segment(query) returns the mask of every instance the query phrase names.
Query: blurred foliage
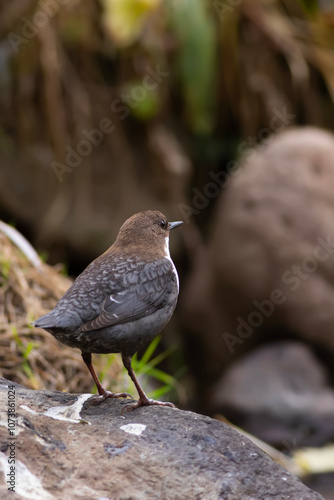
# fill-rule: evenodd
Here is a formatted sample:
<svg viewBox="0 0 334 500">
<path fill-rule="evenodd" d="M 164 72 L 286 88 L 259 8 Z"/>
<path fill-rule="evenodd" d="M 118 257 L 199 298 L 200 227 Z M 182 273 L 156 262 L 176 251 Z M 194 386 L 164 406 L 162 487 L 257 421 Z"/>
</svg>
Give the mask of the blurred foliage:
<svg viewBox="0 0 334 500">
<path fill-rule="evenodd" d="M 105 26 L 107 30 L 118 46 L 122 47 L 127 46 L 139 39 L 142 33 L 146 23 L 149 19 L 150 14 L 155 11 L 160 4 L 160 0 L 103 0 L 104 11 L 103 18 Z"/>
<path fill-rule="evenodd" d="M 44 312 L 53 308 L 56 302 L 71 284 L 70 280 L 61 276 L 59 271 L 42 263 L 37 267 L 28 259 L 24 242 L 17 239 L 15 244 L 6 234 L 2 225 L 0 232 L 0 374 L 4 377 L 34 389 L 69 389 L 73 391 L 89 386 L 90 378 L 86 368 L 83 364 L 80 354 L 65 346 L 61 347 L 52 336 L 42 330 L 32 328 L 31 322 Z"/>
<path fill-rule="evenodd" d="M 2 77 L 2 88 L 11 101 L 2 100 L 2 106 L 15 112 L 10 123 L 17 132 L 16 139 L 22 145 L 45 125 L 56 157 L 61 155 L 63 142 L 74 134 L 80 113 L 92 118 L 94 104 L 86 93 L 87 85 L 94 83 L 109 89 L 130 86 L 142 81 L 148 64 L 155 68 L 157 64 L 169 74 L 160 90 L 141 104 L 142 110 L 135 113 L 138 120 L 158 115 L 174 115 L 190 133 L 208 134 L 220 130 L 228 130 L 232 120 L 244 135 L 266 124 L 274 106 L 288 105 L 289 109 L 297 110 L 303 104 L 303 116 L 298 115 L 298 121 L 327 124 L 325 106 L 332 106 L 334 95 L 334 61 L 333 6 L 330 2 L 311 0 L 181 0 L 104 0 L 100 2 L 77 0 L 59 3 L 28 0 L 9 2 L 2 1 L 0 31 L 2 41 L 0 54 L 1 66 L 6 69 Z M 9 129 L 8 116 L 3 115 L 1 145 Z"/>
<path fill-rule="evenodd" d="M 213 107 L 215 88 L 215 78 L 217 74 L 217 32 L 212 15 L 209 11 L 208 6 L 201 0 L 184 0 L 180 2 L 170 1 L 170 12 L 171 26 L 177 37 L 179 43 L 176 66 L 180 81 L 188 117 L 188 125 L 194 132 L 203 133 L 211 133 L 213 126 Z"/>
<path fill-rule="evenodd" d="M 330 0 L 72 0 L 59 2 L 55 0 L 0 0 L 0 157 L 2 168 L 0 175 L 0 208 L 33 228 L 37 243 L 52 253 L 50 244 L 61 240 L 76 250 L 87 248 L 94 254 L 104 248 L 107 231 L 115 232 L 126 217 L 135 211 L 159 204 L 161 210 L 176 215 L 181 203 L 192 203 L 192 187 L 202 189 L 208 180 L 209 171 L 225 170 L 227 163 L 245 150 L 241 143 L 261 140 L 263 129 L 268 134 L 288 125 L 311 124 L 333 129 L 334 73 L 334 7 Z M 275 129 L 271 124 L 285 113 L 290 118 Z"/>
<path fill-rule="evenodd" d="M 207 182 L 208 172 L 221 170 L 241 152 L 240 141 L 261 140 L 261 130 L 275 131 L 270 125 L 278 112 L 295 116 L 287 124 L 311 124 L 333 129 L 334 73 L 334 6 L 331 0 L 98 0 L 0 0 L 0 209 L 32 226 L 43 247 L 53 239 L 62 238 L 72 246 L 89 245 L 93 240 L 102 249 L 104 232 L 109 228 L 111 215 L 116 229 L 132 211 L 158 204 L 172 214 L 180 202 L 190 202 L 192 186 L 200 188 Z M 90 130 L 99 129 L 105 119 L 112 121 L 112 132 L 104 132 L 101 140 L 91 139 L 90 150 L 77 153 Z"/>
<path fill-rule="evenodd" d="M 179 380 L 185 373 L 186 369 L 183 365 L 173 376 L 162 369 L 157 367 L 172 355 L 176 350 L 176 346 L 171 346 L 157 354 L 155 354 L 161 342 L 161 337 L 159 334 L 148 346 L 139 360 L 137 352 L 132 359 L 132 366 L 142 386 L 147 393 L 148 397 L 153 399 L 170 398 L 173 402 L 177 401 L 184 405 L 187 399 L 184 388 Z M 99 363 L 99 371 L 98 375 L 101 383 L 108 390 L 119 392 L 127 392 L 132 395 L 135 400 L 138 396 L 137 392 L 129 376 L 127 371 L 122 364 L 120 354 L 109 354 L 96 357 Z M 120 372 L 115 380 L 110 377 L 110 371 L 115 372 L 115 365 Z M 92 392 L 97 394 L 97 390 L 94 385 Z"/>
<path fill-rule="evenodd" d="M 179 381 L 179 378 L 184 374 L 186 370 L 184 366 L 179 369 L 177 373 L 171 375 L 162 369 L 157 367 L 162 363 L 168 359 L 177 349 L 175 345 L 171 345 L 166 349 L 157 354 L 156 353 L 161 341 L 161 336 L 159 335 L 153 339 L 139 360 L 137 352 L 132 359 L 132 367 L 142 386 L 147 393 L 148 397 L 154 399 L 171 399 L 185 405 L 186 399 L 185 389 Z M 120 390 L 128 392 L 136 399 L 138 395 L 134 386 L 128 375 L 127 370 L 123 367 L 123 382 Z M 109 360 L 118 355 L 108 355 Z M 103 376 L 107 372 L 103 372 Z M 111 384 L 110 388 L 114 387 Z"/>
<path fill-rule="evenodd" d="M 191 189 L 195 186 L 200 189 L 207 183 L 209 171 L 223 170 L 228 162 L 245 150 L 244 144 L 261 140 L 263 130 L 267 134 L 278 130 L 271 124 L 286 112 L 290 118 L 280 125 L 311 124 L 333 129 L 334 73 L 334 9 L 332 1 L 284 0 L 73 0 L 59 2 L 55 0 L 0 0 L 0 209 L 33 229 L 36 241 L 52 255 L 52 244 L 95 254 L 105 247 L 126 217 L 137 210 L 156 206 L 170 214 L 175 214 L 181 202 L 193 206 Z"/>
</svg>

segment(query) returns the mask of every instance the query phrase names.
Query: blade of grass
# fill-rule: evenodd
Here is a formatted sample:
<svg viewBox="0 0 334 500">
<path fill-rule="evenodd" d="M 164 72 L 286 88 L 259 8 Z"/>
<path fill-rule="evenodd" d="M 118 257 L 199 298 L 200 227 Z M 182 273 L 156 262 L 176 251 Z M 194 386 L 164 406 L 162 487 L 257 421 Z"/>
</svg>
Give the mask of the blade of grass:
<svg viewBox="0 0 334 500">
<path fill-rule="evenodd" d="M 161 336 L 159 335 L 156 337 L 155 337 L 148 347 L 140 360 L 140 363 L 145 365 L 149 361 L 161 340 Z"/>
</svg>

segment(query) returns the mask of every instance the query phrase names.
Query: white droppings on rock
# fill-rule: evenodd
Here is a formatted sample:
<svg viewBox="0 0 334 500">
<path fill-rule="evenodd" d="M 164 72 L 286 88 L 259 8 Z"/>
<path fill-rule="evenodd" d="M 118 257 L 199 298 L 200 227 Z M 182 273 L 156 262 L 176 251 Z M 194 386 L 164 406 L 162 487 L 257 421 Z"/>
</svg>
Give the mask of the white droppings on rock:
<svg viewBox="0 0 334 500">
<path fill-rule="evenodd" d="M 0 426 L 6 427 L 8 430 L 8 416 L 7 419 L 1 419 L 0 422 Z"/>
<path fill-rule="evenodd" d="M 120 427 L 120 429 L 127 433 L 137 435 L 137 436 L 141 435 L 144 430 L 146 429 L 146 425 L 142 424 L 139 424 L 135 423 L 136 424 L 127 424 Z"/>
<path fill-rule="evenodd" d="M 88 423 L 90 426 L 90 422 L 84 420 L 80 417 L 80 413 L 85 402 L 88 399 L 93 395 L 91 394 L 81 394 L 77 399 L 72 405 L 55 406 L 50 408 L 44 412 L 37 412 L 28 406 L 24 405 L 20 405 L 20 408 L 30 413 L 37 415 L 50 417 L 54 419 L 66 421 L 73 423 Z"/>
<path fill-rule="evenodd" d="M 21 408 L 30 413 L 34 414 L 38 414 L 38 412 L 37 412 L 28 406 L 26 405 L 20 405 L 20 409 Z"/>
<path fill-rule="evenodd" d="M 85 402 L 88 399 L 93 396 L 90 394 L 81 394 L 77 399 L 73 405 L 67 406 L 58 406 L 49 408 L 46 412 L 42 413 L 42 415 L 53 418 L 54 419 L 66 421 L 74 423 L 87 423 L 91 425 L 88 421 L 84 420 L 80 417 L 80 413 Z"/>
</svg>

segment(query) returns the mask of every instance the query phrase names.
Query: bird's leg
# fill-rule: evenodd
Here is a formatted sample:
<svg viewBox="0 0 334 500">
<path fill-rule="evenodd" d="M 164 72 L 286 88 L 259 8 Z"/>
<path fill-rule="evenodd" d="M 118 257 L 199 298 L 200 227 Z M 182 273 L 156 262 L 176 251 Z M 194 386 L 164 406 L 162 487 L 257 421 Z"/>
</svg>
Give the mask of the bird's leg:
<svg viewBox="0 0 334 500">
<path fill-rule="evenodd" d="M 139 407 L 144 406 L 152 405 L 167 406 L 175 408 L 175 404 L 167 402 L 162 402 L 151 399 L 148 398 L 141 386 L 135 374 L 131 365 L 131 356 L 122 353 L 122 359 L 124 366 L 127 370 L 129 375 L 135 386 L 138 392 L 139 398 L 137 402 L 133 403 L 126 404 L 124 411 L 131 411 Z"/>
<path fill-rule="evenodd" d="M 82 352 L 82 357 L 96 385 L 99 395 L 92 397 L 93 401 L 92 401 L 95 405 L 99 404 L 107 398 L 111 398 L 130 397 L 133 399 L 131 395 L 127 393 L 115 393 L 105 390 L 101 384 L 99 380 L 92 364 L 92 357 L 91 353 Z"/>
</svg>

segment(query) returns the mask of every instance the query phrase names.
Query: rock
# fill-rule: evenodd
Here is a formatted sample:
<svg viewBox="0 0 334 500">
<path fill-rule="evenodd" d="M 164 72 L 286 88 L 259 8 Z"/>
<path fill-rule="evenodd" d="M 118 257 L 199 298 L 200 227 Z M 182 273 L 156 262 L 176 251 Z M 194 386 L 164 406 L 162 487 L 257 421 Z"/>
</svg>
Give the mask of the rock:
<svg viewBox="0 0 334 500">
<path fill-rule="evenodd" d="M 274 445 L 289 448 L 308 446 L 321 446 L 334 439 L 334 391 L 322 366 L 309 348 L 301 343 L 291 342 L 281 342 L 262 347 L 244 356 L 230 367 L 213 388 L 211 406 L 214 411 L 218 411 L 249 432 Z"/>
<path fill-rule="evenodd" d="M 1 466 L 5 473 L 11 444 L 16 460 L 16 493 L 8 492 L 3 475 L 0 487 L 1 498 L 11 500 L 22 498 L 33 500 L 53 500 L 61 498 L 65 500 L 123 500 L 180 499 L 213 500 L 222 499 L 263 500 L 273 498 L 296 500 L 320 500 L 322 496 L 311 491 L 294 476 L 272 460 L 249 440 L 230 427 L 208 417 L 175 409 L 158 407 L 147 407 L 122 415 L 125 402 L 120 400 L 107 400 L 99 406 L 89 406 L 87 399 L 90 395 L 78 395 L 59 392 L 33 391 L 18 385 L 10 392 L 11 382 L 1 379 L 0 383 L 1 419 Z M 5 412 L 8 399 L 16 402 L 15 441 L 8 435 L 7 416 Z"/>
<path fill-rule="evenodd" d="M 212 370 L 214 377 L 236 356 L 249 349 L 273 332 L 297 335 L 306 340 L 334 351 L 334 196 L 334 135 L 318 129 L 309 127 L 289 130 L 269 138 L 263 146 L 244 159 L 240 167 L 230 177 L 220 196 L 213 222 L 207 250 L 200 254 L 193 273 L 184 289 L 182 306 L 184 322 L 192 338 L 196 337 L 205 371 Z"/>
</svg>

